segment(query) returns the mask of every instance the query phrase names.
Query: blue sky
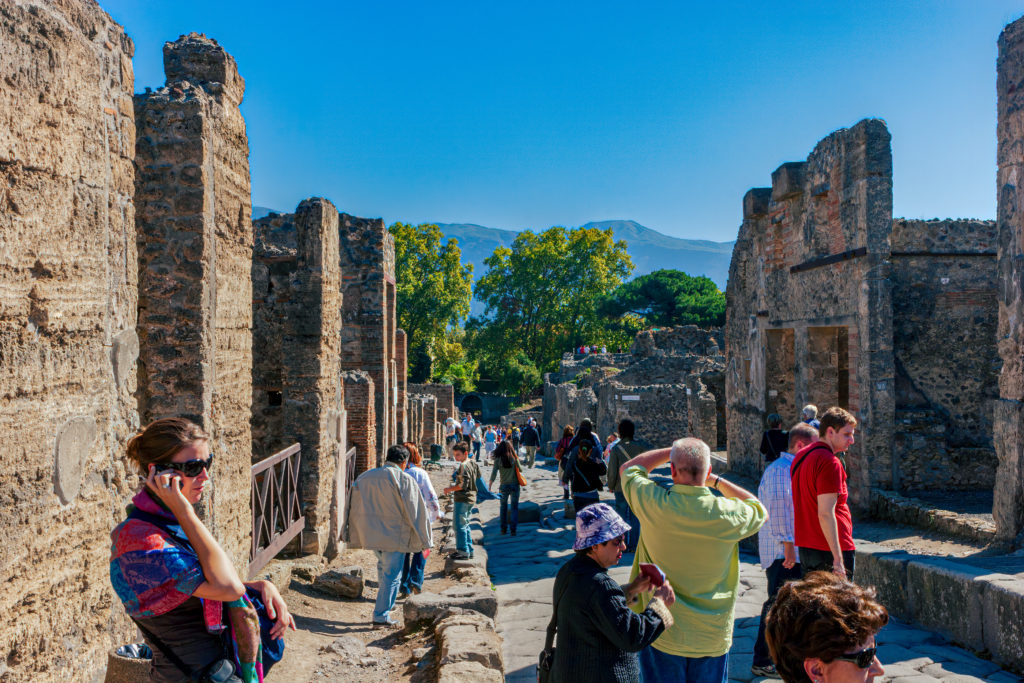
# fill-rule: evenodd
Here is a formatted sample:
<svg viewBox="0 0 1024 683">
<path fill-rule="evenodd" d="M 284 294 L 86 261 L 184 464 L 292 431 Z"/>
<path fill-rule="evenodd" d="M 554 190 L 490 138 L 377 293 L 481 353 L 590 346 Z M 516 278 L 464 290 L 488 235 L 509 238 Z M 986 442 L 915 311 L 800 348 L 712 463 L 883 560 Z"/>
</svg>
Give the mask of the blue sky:
<svg viewBox="0 0 1024 683">
<path fill-rule="evenodd" d="M 632 219 L 671 236 L 722 241 L 734 239 L 740 221 L 742 195 L 748 188 L 770 184 L 770 174 L 781 162 L 804 159 L 819 138 L 868 116 L 884 118 L 894 138 L 894 212 L 898 217 L 995 217 L 996 40 L 1003 26 L 1024 12 L 1020 2 L 925 2 L 659 3 L 585 2 L 324 2 L 100 0 L 135 41 L 136 91 L 163 84 L 162 44 L 194 29 L 218 40 L 237 60 L 248 87 L 242 107 L 248 126 L 254 204 L 290 211 L 305 196 L 325 195 L 347 213 L 413 222 L 471 222 L 504 229 L 535 229 L 609 219 Z"/>
</svg>

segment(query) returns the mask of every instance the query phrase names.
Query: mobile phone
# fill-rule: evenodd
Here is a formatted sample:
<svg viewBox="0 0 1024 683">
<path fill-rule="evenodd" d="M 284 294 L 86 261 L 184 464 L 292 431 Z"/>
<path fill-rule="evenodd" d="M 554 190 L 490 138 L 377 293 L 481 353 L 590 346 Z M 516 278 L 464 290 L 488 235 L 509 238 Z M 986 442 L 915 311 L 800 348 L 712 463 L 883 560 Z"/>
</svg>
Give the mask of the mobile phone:
<svg viewBox="0 0 1024 683">
<path fill-rule="evenodd" d="M 640 574 L 649 578 L 654 587 L 660 587 L 665 583 L 666 577 L 664 573 L 657 565 L 650 563 L 640 563 L 639 568 Z"/>
</svg>

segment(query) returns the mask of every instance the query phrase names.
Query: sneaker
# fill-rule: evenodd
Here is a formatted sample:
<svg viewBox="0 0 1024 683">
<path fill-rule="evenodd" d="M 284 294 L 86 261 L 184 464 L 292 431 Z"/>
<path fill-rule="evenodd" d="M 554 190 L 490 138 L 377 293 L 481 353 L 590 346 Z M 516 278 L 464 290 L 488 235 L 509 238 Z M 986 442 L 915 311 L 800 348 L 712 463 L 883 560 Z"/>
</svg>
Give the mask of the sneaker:
<svg viewBox="0 0 1024 683">
<path fill-rule="evenodd" d="M 403 599 L 408 597 L 409 593 L 410 592 L 406 589 L 400 589 L 399 593 L 398 594 L 398 599 Z"/>
<path fill-rule="evenodd" d="M 373 620 L 372 625 L 377 628 L 384 627 L 392 627 L 399 626 L 399 622 L 393 618 L 389 615 L 386 620 L 382 621 Z"/>
<path fill-rule="evenodd" d="M 462 551 L 456 551 L 453 555 L 454 559 L 459 560 L 467 560 L 472 558 L 472 554 Z"/>
<path fill-rule="evenodd" d="M 766 665 L 755 665 L 751 667 L 751 674 L 756 677 L 762 677 L 776 679 L 781 679 L 780 675 L 773 664 Z"/>
</svg>

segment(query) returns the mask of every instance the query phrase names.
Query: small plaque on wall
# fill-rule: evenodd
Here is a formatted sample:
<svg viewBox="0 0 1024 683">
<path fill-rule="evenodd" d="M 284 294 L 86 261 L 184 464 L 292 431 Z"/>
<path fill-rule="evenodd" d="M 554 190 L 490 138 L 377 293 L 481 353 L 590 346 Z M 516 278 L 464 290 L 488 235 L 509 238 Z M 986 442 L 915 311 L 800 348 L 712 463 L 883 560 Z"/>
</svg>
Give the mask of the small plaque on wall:
<svg viewBox="0 0 1024 683">
<path fill-rule="evenodd" d="M 638 395 L 623 395 L 622 398 L 623 401 L 638 401 L 640 400 L 640 396 Z"/>
</svg>

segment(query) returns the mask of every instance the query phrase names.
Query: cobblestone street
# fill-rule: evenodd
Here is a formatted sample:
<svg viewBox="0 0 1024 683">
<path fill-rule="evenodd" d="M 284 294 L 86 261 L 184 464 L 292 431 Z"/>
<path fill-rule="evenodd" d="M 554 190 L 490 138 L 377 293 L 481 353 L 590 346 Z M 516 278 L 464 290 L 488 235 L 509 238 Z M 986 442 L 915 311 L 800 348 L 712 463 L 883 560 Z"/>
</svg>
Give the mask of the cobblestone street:
<svg viewBox="0 0 1024 683">
<path fill-rule="evenodd" d="M 570 556 L 575 533 L 572 524 L 562 516 L 562 491 L 556 482 L 553 468 L 547 465 L 524 471 L 529 483 L 520 500 L 538 504 L 541 509 L 541 523 L 521 523 L 516 537 L 499 535 L 499 501 L 489 501 L 479 505 L 479 518 L 484 530 L 484 541 L 488 554 L 488 568 L 500 600 L 498 630 L 504 639 L 504 655 L 507 681 L 531 682 L 536 680 L 535 664 L 544 642 L 545 629 L 550 618 L 553 582 L 558 569 Z M 1023 680 L 994 664 L 950 643 L 942 636 L 910 626 L 893 619 L 878 636 L 879 656 L 885 668 L 883 680 L 910 683 L 928 683 L 932 681 L 1008 683 Z M 769 680 L 752 677 L 750 671 L 753 647 L 761 606 L 765 598 L 765 576 L 753 555 L 741 554 L 741 591 L 737 603 L 733 646 L 730 653 L 730 679 L 736 681 Z M 629 553 L 611 573 L 621 584 L 627 582 L 632 559 Z"/>
</svg>

